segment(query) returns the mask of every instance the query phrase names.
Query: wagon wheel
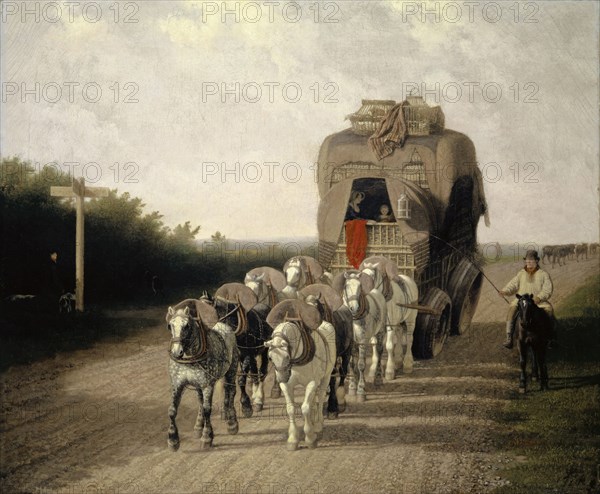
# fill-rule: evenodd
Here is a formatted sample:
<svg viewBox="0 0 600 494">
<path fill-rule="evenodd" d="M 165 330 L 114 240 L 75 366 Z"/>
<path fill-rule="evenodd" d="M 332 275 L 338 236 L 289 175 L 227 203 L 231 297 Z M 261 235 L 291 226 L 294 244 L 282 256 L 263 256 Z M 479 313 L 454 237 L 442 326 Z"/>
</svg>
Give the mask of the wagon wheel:
<svg viewBox="0 0 600 494">
<path fill-rule="evenodd" d="M 476 310 L 481 290 L 483 277 L 482 273 L 472 262 L 467 259 L 463 259 L 456 267 L 450 279 L 448 286 L 448 292 L 453 302 L 452 315 L 451 333 L 461 335 L 467 333 L 470 328 L 472 319 Z"/>
<path fill-rule="evenodd" d="M 421 304 L 430 307 L 439 311 L 441 315 L 436 315 L 429 313 L 420 312 L 417 318 L 412 349 L 414 355 L 418 358 L 431 358 L 437 356 L 441 351 L 450 331 L 452 304 L 450 297 L 443 291 L 437 287 L 433 287 L 427 293 Z"/>
</svg>

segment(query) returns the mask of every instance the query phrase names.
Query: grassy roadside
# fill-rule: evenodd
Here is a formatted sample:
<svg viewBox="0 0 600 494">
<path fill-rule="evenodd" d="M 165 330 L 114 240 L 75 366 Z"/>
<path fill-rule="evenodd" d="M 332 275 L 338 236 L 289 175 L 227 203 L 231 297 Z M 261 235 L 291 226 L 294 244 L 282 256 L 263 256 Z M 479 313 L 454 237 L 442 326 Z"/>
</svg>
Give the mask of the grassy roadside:
<svg viewBox="0 0 600 494">
<path fill-rule="evenodd" d="M 78 350 L 92 347 L 95 343 L 109 340 L 119 342 L 136 332 L 144 332 L 147 328 L 162 324 L 168 306 L 187 298 L 196 298 L 201 295 L 201 290 L 196 287 L 179 287 L 159 296 L 145 294 L 134 296 L 127 300 L 104 301 L 93 304 L 86 304 L 86 310 L 82 313 L 60 314 L 41 311 L 35 302 L 18 304 L 0 301 L 0 372 L 5 372 L 10 366 L 27 364 L 54 356 L 58 353 Z M 206 287 L 210 292 L 214 291 L 214 287 Z"/>
<path fill-rule="evenodd" d="M 598 328 L 600 320 L 600 275 L 591 278 L 557 308 L 559 347 L 551 351 L 549 358 L 550 392 L 539 393 L 536 383 L 526 396 L 515 394 L 508 404 L 499 413 L 497 419 L 507 432 L 498 439 L 497 449 L 512 452 L 520 460 L 503 473 L 511 483 L 494 491 L 500 494 L 526 493 L 600 493 L 600 332 Z"/>
</svg>

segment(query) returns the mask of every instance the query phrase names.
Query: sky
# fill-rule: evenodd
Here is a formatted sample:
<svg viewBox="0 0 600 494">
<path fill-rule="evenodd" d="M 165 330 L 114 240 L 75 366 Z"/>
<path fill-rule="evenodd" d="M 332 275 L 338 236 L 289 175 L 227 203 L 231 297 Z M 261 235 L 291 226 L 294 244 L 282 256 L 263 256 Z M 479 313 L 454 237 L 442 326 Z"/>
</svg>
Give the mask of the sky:
<svg viewBox="0 0 600 494">
<path fill-rule="evenodd" d="M 187 221 L 200 226 L 203 239 L 217 231 L 235 239 L 316 236 L 318 197 L 314 166 L 323 138 L 350 126 L 345 117 L 359 109 L 362 99 L 403 99 L 415 87 L 431 105 L 442 105 L 448 128 L 467 134 L 474 142 L 487 196 L 491 225 L 479 224 L 479 242 L 533 242 L 538 244 L 599 241 L 598 2 L 402 2 L 386 1 L 224 2 L 170 1 L 106 2 L 1 2 L 1 79 L 0 156 L 18 156 L 35 164 L 86 178 L 87 185 L 113 188 L 143 198 L 146 212 L 159 210 L 170 227 Z"/>
</svg>

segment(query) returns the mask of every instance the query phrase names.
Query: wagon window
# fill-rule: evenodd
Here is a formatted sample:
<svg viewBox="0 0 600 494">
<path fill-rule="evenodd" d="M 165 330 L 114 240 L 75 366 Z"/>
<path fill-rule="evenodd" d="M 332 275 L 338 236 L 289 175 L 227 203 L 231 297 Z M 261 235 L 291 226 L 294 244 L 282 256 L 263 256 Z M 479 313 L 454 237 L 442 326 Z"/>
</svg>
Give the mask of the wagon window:
<svg viewBox="0 0 600 494">
<path fill-rule="evenodd" d="M 380 221 L 381 211 L 382 206 L 387 206 L 389 218 L 385 221 L 396 222 L 391 204 L 386 185 L 385 180 L 380 178 L 362 178 L 353 180 L 352 190 L 362 192 L 366 195 L 360 206 L 361 216 L 365 219 Z"/>
</svg>

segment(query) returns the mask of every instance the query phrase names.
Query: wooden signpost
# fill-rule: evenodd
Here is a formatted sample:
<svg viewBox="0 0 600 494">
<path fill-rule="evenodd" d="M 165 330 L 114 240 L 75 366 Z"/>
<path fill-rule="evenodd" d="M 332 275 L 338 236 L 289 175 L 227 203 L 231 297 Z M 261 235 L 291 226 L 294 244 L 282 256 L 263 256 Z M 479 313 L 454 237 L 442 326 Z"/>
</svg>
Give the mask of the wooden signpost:
<svg viewBox="0 0 600 494">
<path fill-rule="evenodd" d="M 76 305 L 76 311 L 84 311 L 84 198 L 88 197 L 92 198 L 107 197 L 109 193 L 109 189 L 105 187 L 86 187 L 84 178 L 74 179 L 71 187 L 61 186 L 51 186 L 51 196 L 58 197 L 76 197 L 76 285 L 75 289 Z"/>
</svg>

